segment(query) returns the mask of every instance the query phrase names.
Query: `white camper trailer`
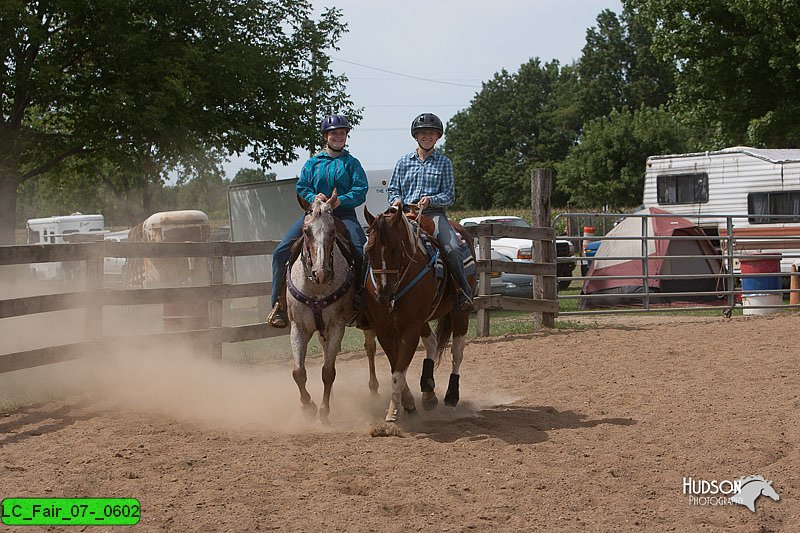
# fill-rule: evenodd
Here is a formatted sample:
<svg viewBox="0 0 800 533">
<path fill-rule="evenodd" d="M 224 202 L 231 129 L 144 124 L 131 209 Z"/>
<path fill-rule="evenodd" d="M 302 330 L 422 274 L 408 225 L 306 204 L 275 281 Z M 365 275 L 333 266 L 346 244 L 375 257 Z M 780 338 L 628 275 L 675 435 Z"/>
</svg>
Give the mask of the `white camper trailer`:
<svg viewBox="0 0 800 533">
<path fill-rule="evenodd" d="M 69 242 L 77 242 L 89 240 L 103 240 L 104 218 L 102 214 L 88 214 L 74 213 L 68 215 L 29 219 L 26 224 L 28 244 L 61 244 Z M 76 262 L 63 263 L 59 262 L 31 264 L 31 270 L 37 279 L 44 280 L 59 280 L 72 279 L 76 274 Z"/>
<path fill-rule="evenodd" d="M 787 271 L 798 259 L 800 236 L 800 149 L 761 149 L 745 147 L 735 147 L 716 151 L 697 153 L 652 156 L 647 159 L 643 201 L 644 208 L 657 207 L 692 220 L 709 235 L 727 235 L 726 216 L 733 216 L 733 234 L 737 241 L 737 252 L 754 251 L 783 253 L 782 270 Z"/>
<path fill-rule="evenodd" d="M 27 230 L 27 244 L 57 244 L 70 242 L 70 236 L 77 234 L 91 234 L 97 231 L 97 235 L 102 235 L 104 227 L 104 217 L 100 214 L 85 215 L 78 213 L 70 215 L 29 219 L 26 224 Z"/>
</svg>

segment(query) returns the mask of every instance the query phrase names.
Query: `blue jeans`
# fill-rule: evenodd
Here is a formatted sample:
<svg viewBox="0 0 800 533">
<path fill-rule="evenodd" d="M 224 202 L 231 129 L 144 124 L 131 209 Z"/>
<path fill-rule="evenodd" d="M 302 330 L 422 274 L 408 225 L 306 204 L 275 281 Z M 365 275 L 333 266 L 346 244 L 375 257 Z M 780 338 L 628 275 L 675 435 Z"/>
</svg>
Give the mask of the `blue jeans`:
<svg viewBox="0 0 800 533">
<path fill-rule="evenodd" d="M 459 246 L 459 241 L 455 231 L 450 224 L 448 220 L 444 209 L 440 208 L 427 208 L 424 214 L 433 219 L 435 226 L 435 230 L 433 235 L 440 243 L 444 249 L 445 253 L 445 261 L 449 267 L 452 274 L 461 287 L 464 294 L 470 301 L 473 297 L 472 290 L 465 273 L 461 255 L 458 250 Z"/>
<path fill-rule="evenodd" d="M 284 294 L 285 288 L 288 261 L 292 245 L 302 234 L 304 216 L 301 216 L 287 232 L 272 254 L 272 284 L 271 305 L 274 307 L 279 295 Z M 333 211 L 334 215 L 344 223 L 350 240 L 355 247 L 355 251 L 359 258 L 363 257 L 363 248 L 366 242 L 366 237 L 354 210 L 339 207 Z"/>
</svg>

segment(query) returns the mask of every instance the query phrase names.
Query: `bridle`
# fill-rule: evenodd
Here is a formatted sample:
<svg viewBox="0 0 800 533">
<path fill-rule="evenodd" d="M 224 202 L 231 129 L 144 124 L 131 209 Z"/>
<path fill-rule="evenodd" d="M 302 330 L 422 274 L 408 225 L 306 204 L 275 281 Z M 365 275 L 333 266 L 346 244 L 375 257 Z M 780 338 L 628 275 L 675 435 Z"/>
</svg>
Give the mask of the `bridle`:
<svg viewBox="0 0 800 533">
<path fill-rule="evenodd" d="M 304 221 L 303 228 L 300 258 L 303 268 L 305 276 L 310 282 L 317 282 L 311 270 L 312 262 L 310 244 L 310 240 L 306 231 L 306 224 Z M 326 264 L 330 265 L 330 270 L 331 276 L 333 279 L 335 273 L 333 267 L 334 263 L 333 258 L 333 251 L 334 245 L 332 244 L 329 252 L 323 263 L 323 269 Z M 313 214 L 313 210 L 309 210 L 304 214 L 307 217 Z"/>
<path fill-rule="evenodd" d="M 325 339 L 325 327 L 322 312 L 325 308 L 342 298 L 348 292 L 354 280 L 354 271 L 351 265 L 346 278 L 340 287 L 326 296 L 319 298 L 306 295 L 293 283 L 291 275 L 291 261 L 287 266 L 287 288 L 294 298 L 311 309 L 314 319 L 316 328 L 321 338 Z M 308 281 L 315 283 L 315 278 L 311 270 L 311 255 L 308 235 L 305 231 L 305 222 L 304 225 L 300 256 L 300 260 L 303 267 L 305 276 Z M 331 279 L 335 279 L 333 255 L 335 246 L 339 246 L 344 257 L 348 256 L 343 243 L 336 238 L 335 232 L 327 259 L 329 262 Z M 307 217 L 313 211 L 306 211 Z"/>
<path fill-rule="evenodd" d="M 418 271 L 414 277 L 404 284 L 413 266 L 422 264 L 417 258 L 420 252 L 419 247 L 413 245 L 416 243 L 410 243 L 413 247 L 413 252 L 409 253 L 407 247 L 406 239 L 402 238 L 400 244 L 400 259 L 398 268 L 385 268 L 375 269 L 369 261 L 368 267 L 372 284 L 377 290 L 378 284 L 374 275 L 392 275 L 396 276 L 395 281 L 391 288 L 391 294 L 389 298 L 389 305 L 391 309 L 394 309 L 396 302 L 410 290 L 428 271 L 432 269 L 438 257 L 438 251 L 431 256 L 426 264 Z M 415 238 L 419 240 L 419 233 L 420 229 L 418 225 L 415 232 Z M 396 211 L 396 216 L 406 216 L 400 211 Z M 385 213 L 379 216 L 385 216 Z"/>
</svg>

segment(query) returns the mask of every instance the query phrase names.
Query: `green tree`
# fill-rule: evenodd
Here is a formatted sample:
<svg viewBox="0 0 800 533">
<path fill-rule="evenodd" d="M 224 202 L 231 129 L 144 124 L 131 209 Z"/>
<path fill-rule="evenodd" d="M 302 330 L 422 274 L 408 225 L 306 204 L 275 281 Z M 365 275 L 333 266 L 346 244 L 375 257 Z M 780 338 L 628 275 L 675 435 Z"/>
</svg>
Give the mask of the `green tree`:
<svg viewBox="0 0 800 533">
<path fill-rule="evenodd" d="M 655 109 L 642 106 L 633 113 L 627 107 L 619 111 L 614 110 L 607 116 L 594 119 L 586 124 L 579 142 L 571 149 L 568 158 L 556 166 L 558 186 L 568 193 L 570 203 L 577 207 L 618 206 L 634 206 L 642 203 L 646 158 L 651 155 L 691 151 L 694 147 L 690 145 L 691 131 L 670 113 L 663 108 Z"/>
<path fill-rule="evenodd" d="M 152 211 L 153 191 L 161 188 L 170 169 L 185 163 L 188 153 L 203 168 L 202 154 L 214 161 L 216 151 L 228 154 L 247 153 L 260 164 L 288 163 L 297 157 L 293 149 L 316 142 L 316 118 L 309 115 L 315 101 L 346 112 L 356 120 L 359 115 L 343 92 L 345 77 L 332 75 L 328 54 L 345 30 L 339 10 L 328 10 L 313 24 L 308 23 L 312 7 L 306 0 L 232 1 L 220 2 L 202 0 L 139 2 L 132 0 L 96 3 L 78 0 L 0 1 L 0 45 L 3 57 L 0 75 L 0 110 L 3 122 L 0 132 L 0 243 L 12 243 L 18 186 L 53 169 L 72 157 L 86 156 L 105 161 L 117 171 L 107 174 L 107 180 L 123 180 L 122 189 L 140 191 L 144 215 Z"/>
<path fill-rule="evenodd" d="M 268 181 L 276 181 L 278 175 L 273 172 L 267 173 L 262 169 L 240 168 L 231 182 L 231 184 L 241 184 Z"/>
<path fill-rule="evenodd" d="M 800 1 L 789 0 L 625 0 L 625 4 L 638 13 L 654 35 L 654 48 L 661 57 L 678 65 L 676 99 L 678 109 L 712 134 L 707 149 L 742 144 L 769 147 L 800 147 L 800 102 L 797 96 L 800 79 Z"/>
<path fill-rule="evenodd" d="M 556 86 L 563 72 L 557 61 L 542 65 L 540 59 L 536 58 L 522 65 L 516 73 L 510 74 L 504 70 L 494 76 L 473 99 L 468 109 L 458 112 L 448 124 L 445 152 L 453 161 L 456 183 L 457 202 L 460 206 L 484 209 L 519 198 L 513 205 L 527 205 L 529 198 L 524 196 L 525 169 L 535 163 L 563 158 L 577 133 L 572 127 L 567 113 L 562 113 L 555 104 Z"/>
<path fill-rule="evenodd" d="M 614 109 L 630 108 L 637 109 L 642 105 L 656 107 L 667 103 L 674 86 L 675 67 L 673 62 L 663 60 L 652 52 L 652 33 L 638 13 L 625 4 L 622 14 L 618 15 L 609 10 L 602 11 L 597 18 L 597 26 L 587 29 L 586 40 L 577 69 L 579 79 L 578 90 L 581 107 L 581 114 L 584 121 L 607 115 Z"/>
<path fill-rule="evenodd" d="M 206 169 L 191 180 L 183 184 L 174 187 L 176 198 L 176 209 L 195 209 L 203 211 L 212 219 L 228 219 L 227 190 L 230 182 L 223 178 L 223 173 L 212 169 Z"/>
</svg>

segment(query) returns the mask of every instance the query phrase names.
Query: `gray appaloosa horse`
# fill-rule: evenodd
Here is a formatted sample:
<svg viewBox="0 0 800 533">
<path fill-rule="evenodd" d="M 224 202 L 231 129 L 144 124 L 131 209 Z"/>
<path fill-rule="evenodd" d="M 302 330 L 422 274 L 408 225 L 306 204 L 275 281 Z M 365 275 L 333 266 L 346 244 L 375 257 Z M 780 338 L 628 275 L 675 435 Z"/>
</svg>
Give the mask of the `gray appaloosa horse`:
<svg viewBox="0 0 800 533">
<path fill-rule="evenodd" d="M 332 213 L 337 198 L 336 191 L 326 202 L 317 200 L 310 204 L 298 196 L 298 201 L 306 213 L 301 237 L 295 243 L 292 256 L 298 258 L 289 264 L 287 279 L 287 307 L 291 330 L 290 338 L 294 362 L 293 377 L 299 389 L 302 407 L 310 417 L 317 413 L 317 408 L 306 388 L 307 375 L 305 365 L 308 344 L 314 333 L 318 332 L 324 355 L 322 374 L 324 389 L 319 415 L 323 421 L 327 421 L 330 410 L 330 396 L 336 373 L 335 364 L 348 319 L 352 316 L 354 291 L 357 282 L 352 259 L 354 251 L 347 238 L 344 226 Z M 378 383 L 374 369 L 375 332 L 365 331 L 365 346 L 370 366 L 370 390 L 377 395 Z"/>
</svg>

